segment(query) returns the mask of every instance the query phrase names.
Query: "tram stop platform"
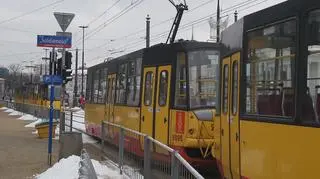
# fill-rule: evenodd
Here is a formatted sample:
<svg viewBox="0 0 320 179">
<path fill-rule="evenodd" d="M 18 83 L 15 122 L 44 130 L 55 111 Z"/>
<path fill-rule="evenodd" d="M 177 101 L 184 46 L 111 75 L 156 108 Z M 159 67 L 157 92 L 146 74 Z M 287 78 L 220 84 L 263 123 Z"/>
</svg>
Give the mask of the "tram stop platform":
<svg viewBox="0 0 320 179">
<path fill-rule="evenodd" d="M 19 116 L 10 116 L 2 110 L 0 112 L 0 178 L 10 179 L 33 178 L 34 174 L 39 174 L 43 172 L 49 168 L 47 161 L 48 140 L 38 138 L 37 135 L 32 135 L 33 128 L 27 128 L 24 126 L 31 122 L 29 121 L 18 120 Z M 53 148 L 52 165 L 56 162 L 58 158 L 58 152 L 59 146 L 58 140 L 53 140 Z"/>
</svg>

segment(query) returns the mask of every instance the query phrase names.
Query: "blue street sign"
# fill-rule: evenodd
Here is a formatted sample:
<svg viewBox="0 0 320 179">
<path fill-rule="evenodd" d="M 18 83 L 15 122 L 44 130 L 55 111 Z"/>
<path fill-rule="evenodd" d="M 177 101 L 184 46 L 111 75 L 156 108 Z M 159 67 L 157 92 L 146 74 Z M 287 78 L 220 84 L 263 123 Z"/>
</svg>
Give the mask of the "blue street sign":
<svg viewBox="0 0 320 179">
<path fill-rule="evenodd" d="M 63 82 L 62 78 L 60 77 L 62 76 L 54 75 L 44 75 L 43 78 L 43 83 L 51 85 L 51 84 L 56 85 L 61 85 Z"/>
<path fill-rule="evenodd" d="M 37 38 L 37 46 L 40 47 L 48 47 L 65 48 L 71 48 L 72 42 L 72 37 L 70 36 L 62 36 L 44 35 L 38 35 Z"/>
</svg>

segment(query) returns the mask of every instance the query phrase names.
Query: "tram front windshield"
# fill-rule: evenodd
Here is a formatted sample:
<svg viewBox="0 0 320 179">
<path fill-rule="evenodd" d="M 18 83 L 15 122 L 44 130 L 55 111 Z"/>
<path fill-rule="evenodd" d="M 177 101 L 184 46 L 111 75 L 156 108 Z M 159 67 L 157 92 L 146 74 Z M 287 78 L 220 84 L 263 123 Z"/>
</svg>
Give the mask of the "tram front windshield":
<svg viewBox="0 0 320 179">
<path fill-rule="evenodd" d="M 217 93 L 218 85 L 217 80 L 218 82 L 219 66 L 219 52 L 214 50 L 200 50 L 196 51 L 192 51 L 188 52 L 188 56 L 189 88 L 189 100 L 190 108 L 216 107 L 217 103 Z"/>
</svg>

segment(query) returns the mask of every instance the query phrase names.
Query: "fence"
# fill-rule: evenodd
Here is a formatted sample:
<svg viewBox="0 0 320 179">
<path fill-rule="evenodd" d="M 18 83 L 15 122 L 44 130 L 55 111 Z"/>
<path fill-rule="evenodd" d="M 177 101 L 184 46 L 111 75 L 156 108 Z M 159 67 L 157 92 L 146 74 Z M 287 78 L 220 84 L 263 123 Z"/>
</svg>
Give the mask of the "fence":
<svg viewBox="0 0 320 179">
<path fill-rule="evenodd" d="M 7 107 L 23 113 L 32 115 L 38 118 L 44 119 L 48 119 L 49 115 L 49 105 L 48 107 L 46 106 L 31 104 L 19 103 L 7 101 L 5 103 Z M 54 119 L 59 119 L 60 115 L 60 110 L 58 110 L 54 109 L 53 116 Z"/>
<path fill-rule="evenodd" d="M 108 122 L 102 121 L 101 126 L 101 150 L 102 154 L 108 156 L 112 161 L 116 161 L 121 174 L 124 173 L 131 178 L 135 179 L 146 178 L 163 179 L 167 178 L 174 179 L 182 178 L 189 179 L 204 179 L 178 152 L 156 140 L 146 135 L 131 129 L 126 128 L 122 126 Z M 33 115 L 40 118 L 48 118 L 49 108 L 42 106 L 8 102 L 6 106 L 22 112 Z M 84 133 L 85 133 L 84 124 L 84 119 L 80 120 L 75 120 L 74 117 L 83 118 L 83 116 L 73 113 L 73 111 L 66 111 L 60 114 L 60 111 L 54 110 L 54 118 L 59 118 L 59 115 L 65 115 L 66 122 L 63 127 L 67 126 L 71 132 L 73 128 Z M 78 123 L 81 127 L 74 127 Z"/>
<path fill-rule="evenodd" d="M 119 125 L 103 121 L 102 124 L 101 136 L 102 140 L 101 149 L 102 153 L 110 157 L 113 161 L 117 161 L 118 166 L 121 174 L 123 172 L 131 178 L 171 178 L 176 179 L 180 178 L 193 179 L 204 179 L 188 162 L 184 160 L 178 152 L 156 140 L 146 135 Z M 135 167 L 128 167 L 133 166 Z"/>
</svg>

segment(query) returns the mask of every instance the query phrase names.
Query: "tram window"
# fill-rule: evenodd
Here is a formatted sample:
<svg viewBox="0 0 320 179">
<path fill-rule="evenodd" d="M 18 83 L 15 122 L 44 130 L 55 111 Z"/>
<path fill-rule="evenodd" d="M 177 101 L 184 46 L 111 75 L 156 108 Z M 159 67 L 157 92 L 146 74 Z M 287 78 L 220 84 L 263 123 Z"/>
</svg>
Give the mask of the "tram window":
<svg viewBox="0 0 320 179">
<path fill-rule="evenodd" d="M 140 78 L 141 72 L 141 58 L 138 58 L 138 59 L 129 63 L 128 84 L 127 103 L 127 105 L 133 106 L 137 106 L 139 105 L 140 95 L 140 84 L 141 76 Z"/>
<path fill-rule="evenodd" d="M 233 77 L 232 92 L 232 113 L 235 114 L 237 113 L 238 105 L 238 62 L 234 62 L 233 65 L 233 75 L 232 79 Z"/>
<path fill-rule="evenodd" d="M 219 52 L 211 50 L 202 50 L 200 51 L 193 51 L 188 53 L 189 77 L 189 84 L 190 108 L 212 107 L 216 107 L 217 101 L 216 93 L 217 91 L 217 86 L 219 62 Z"/>
<path fill-rule="evenodd" d="M 146 106 L 150 106 L 152 104 L 153 94 L 153 72 L 147 72 L 145 77 L 145 81 L 144 98 L 144 105 Z"/>
<path fill-rule="evenodd" d="M 105 73 L 104 69 L 100 69 L 102 70 L 98 70 L 100 71 L 99 78 L 98 96 L 98 103 L 103 104 L 104 102 L 104 92 L 103 92 L 106 86 L 105 84 L 106 78 L 104 73 Z"/>
<path fill-rule="evenodd" d="M 186 55 L 184 52 L 180 52 L 177 56 L 176 72 L 175 95 L 175 107 L 182 108 L 188 107 L 187 106 L 187 95 L 186 91 L 187 87 L 187 83 L 186 66 Z"/>
<path fill-rule="evenodd" d="M 167 101 L 168 87 L 168 71 L 164 70 L 166 71 L 161 71 L 160 76 L 159 92 L 158 101 L 159 106 L 165 106 Z"/>
<path fill-rule="evenodd" d="M 295 78 L 294 76 L 295 72 L 295 67 L 296 31 L 296 20 L 290 20 L 288 21 L 254 31 L 248 32 L 248 55 L 246 63 L 246 101 L 247 99 L 246 113 L 251 114 L 274 116 L 281 116 L 292 117 L 295 113 L 295 92 L 294 88 Z"/>
<path fill-rule="evenodd" d="M 88 73 L 86 83 L 86 96 L 85 94 L 86 98 L 86 101 L 91 102 L 92 102 L 92 96 L 91 98 L 92 93 L 91 95 L 92 89 L 92 75 L 89 71 Z M 91 76 L 91 80 L 90 78 Z"/>
<path fill-rule="evenodd" d="M 306 95 L 303 97 L 301 115 L 301 121 L 308 123 L 313 123 L 317 122 L 319 125 L 320 107 L 320 95 L 319 91 L 320 79 L 320 10 L 316 10 L 309 13 L 308 26 L 309 33 L 307 33 L 308 37 L 308 50 L 307 73 L 307 88 L 305 93 L 302 94 Z"/>
<path fill-rule="evenodd" d="M 122 64 L 121 66 L 120 64 L 119 72 L 117 78 L 117 86 L 116 103 L 119 104 L 126 104 L 126 93 L 127 87 L 126 89 L 127 81 L 127 64 Z"/>
<path fill-rule="evenodd" d="M 94 80 L 93 89 L 93 101 L 94 103 L 98 103 L 98 96 L 99 80 L 99 72 L 101 71 L 97 70 L 94 74 L 94 78 L 93 82 Z"/>
<path fill-rule="evenodd" d="M 229 76 L 229 72 L 228 68 L 229 69 L 228 65 L 224 65 L 223 70 L 223 75 L 224 73 L 223 79 L 224 77 L 223 82 L 223 101 L 222 99 L 223 103 L 223 113 L 227 113 L 228 111 L 228 88 Z"/>
<path fill-rule="evenodd" d="M 101 69 L 100 76 L 100 81 L 99 85 L 100 84 L 99 88 L 98 103 L 105 103 L 106 95 L 106 89 L 107 83 L 106 85 L 107 81 L 106 83 L 107 79 L 106 81 L 107 77 L 107 70 L 106 68 L 102 70 Z"/>
</svg>

